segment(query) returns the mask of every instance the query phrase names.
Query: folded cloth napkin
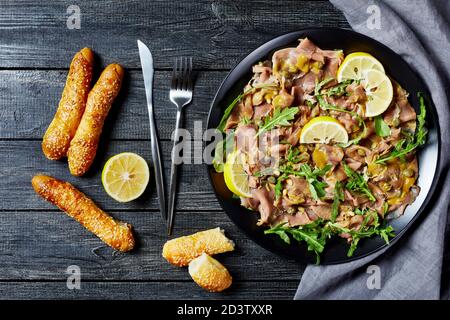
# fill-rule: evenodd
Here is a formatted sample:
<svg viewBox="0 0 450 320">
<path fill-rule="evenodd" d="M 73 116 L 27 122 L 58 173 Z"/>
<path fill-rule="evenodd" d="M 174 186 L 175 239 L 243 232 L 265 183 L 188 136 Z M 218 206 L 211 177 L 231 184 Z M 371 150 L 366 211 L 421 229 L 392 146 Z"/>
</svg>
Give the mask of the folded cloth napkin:
<svg viewBox="0 0 450 320">
<path fill-rule="evenodd" d="M 388 248 L 356 261 L 339 265 L 323 266 L 308 266 L 303 275 L 294 299 L 431 299 L 448 298 L 448 280 L 441 281 L 447 218 L 449 212 L 450 178 L 448 173 L 450 161 L 450 113 L 449 109 L 450 57 L 450 1 L 444 0 L 425 1 L 395 0 L 330 0 L 334 6 L 343 12 L 352 28 L 383 43 L 402 56 L 417 73 L 421 75 L 428 87 L 435 105 L 438 110 L 441 133 L 442 148 L 439 171 L 440 179 L 435 193 L 439 195 L 431 200 L 424 218 L 416 222 L 413 232 L 406 233 L 400 241 Z M 380 274 L 380 285 L 367 285 L 369 279 L 374 271 Z M 378 266 L 368 269 L 372 265 Z"/>
</svg>

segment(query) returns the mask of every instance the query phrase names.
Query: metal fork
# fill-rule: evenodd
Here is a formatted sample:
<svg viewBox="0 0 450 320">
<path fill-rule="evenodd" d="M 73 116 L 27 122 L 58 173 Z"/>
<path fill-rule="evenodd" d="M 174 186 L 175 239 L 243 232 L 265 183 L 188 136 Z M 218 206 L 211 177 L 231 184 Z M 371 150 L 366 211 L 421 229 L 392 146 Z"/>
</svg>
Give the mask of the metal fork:
<svg viewBox="0 0 450 320">
<path fill-rule="evenodd" d="M 176 121 L 175 130 L 173 136 L 174 142 L 174 146 L 172 150 L 171 161 L 170 188 L 168 210 L 168 236 L 172 233 L 175 206 L 177 183 L 177 165 L 175 161 L 175 146 L 177 145 L 179 138 L 179 130 L 181 123 L 181 115 L 183 107 L 191 102 L 193 93 L 192 86 L 192 58 L 183 57 L 185 58 L 176 58 L 173 70 L 170 93 L 170 99 L 177 107 Z"/>
</svg>

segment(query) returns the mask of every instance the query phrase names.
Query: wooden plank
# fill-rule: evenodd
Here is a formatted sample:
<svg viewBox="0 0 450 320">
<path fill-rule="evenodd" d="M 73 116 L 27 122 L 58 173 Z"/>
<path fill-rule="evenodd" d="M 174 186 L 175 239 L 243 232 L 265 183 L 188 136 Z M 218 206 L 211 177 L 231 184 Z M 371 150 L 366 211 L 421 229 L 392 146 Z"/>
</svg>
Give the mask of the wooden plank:
<svg viewBox="0 0 450 320">
<path fill-rule="evenodd" d="M 96 159 L 92 168 L 84 177 L 72 177 L 68 171 L 66 161 L 49 161 L 42 153 L 40 141 L 0 141 L 0 200 L 0 210 L 46 210 L 54 207 L 38 197 L 34 192 L 30 183 L 32 176 L 38 173 L 45 173 L 72 183 L 89 196 L 101 207 L 107 210 L 134 210 L 138 209 L 153 210 L 158 209 L 155 187 L 153 179 L 143 196 L 138 200 L 127 203 L 119 203 L 107 196 L 101 184 L 100 174 L 104 164 L 109 157 L 121 152 L 134 152 L 140 154 L 151 164 L 150 141 L 110 141 L 108 144 L 104 138 L 98 150 Z M 206 165 L 183 164 L 179 174 L 179 188 L 177 208 L 185 210 L 217 210 L 221 209 L 216 199 L 206 173 Z M 167 182 L 169 177 L 171 143 L 161 143 L 161 148 Z"/>
<path fill-rule="evenodd" d="M 70 61 L 72 53 L 86 46 L 92 47 L 101 58 L 103 63 L 120 62 L 128 68 L 136 68 L 140 66 L 136 43 L 136 39 L 141 39 L 149 45 L 158 68 L 171 68 L 174 57 L 181 55 L 193 55 L 196 68 L 219 69 L 229 69 L 247 53 L 275 36 L 310 26 L 349 27 L 344 16 L 327 1 L 266 1 L 256 0 L 239 3 L 232 1 L 193 1 L 187 0 L 169 1 L 161 0 L 148 2 L 129 0 L 125 1 L 103 0 L 75 3 L 71 0 L 55 1 L 22 0 L 24 1 L 4 2 L 0 5 L 0 27 L 2 40 L 0 46 L 0 68 L 66 68 Z M 67 29 L 68 16 L 67 7 L 75 4 L 79 5 L 81 16 L 81 29 Z"/>
<path fill-rule="evenodd" d="M 0 103 L 2 107 L 0 111 L 0 139 L 41 139 L 53 117 L 57 107 L 65 82 L 67 71 L 8 71 L 2 70 L 0 74 Z M 141 71 L 128 71 L 120 97 L 112 108 L 104 130 L 104 136 L 113 139 L 150 139 L 148 115 L 143 81 Z M 216 72 L 198 72 L 193 102 L 185 110 L 185 118 L 183 127 L 193 132 L 194 121 L 201 121 L 202 127 L 206 127 L 207 117 L 212 100 L 220 84 L 228 72 Z M 176 107 L 169 101 L 169 93 L 171 72 L 155 72 L 154 94 L 155 116 L 157 123 L 160 139 L 170 139 L 175 123 Z"/>
<path fill-rule="evenodd" d="M 180 299 L 184 300 L 205 299 L 254 299 L 263 300 L 292 299 L 298 286 L 298 282 L 292 281 L 256 282 L 235 282 L 231 288 L 222 293 L 209 293 L 198 287 L 195 283 L 191 282 L 81 282 L 81 290 L 71 290 L 67 289 L 66 282 L 0 282 L 0 298 L 5 299 L 85 299 L 93 300 L 97 299 L 120 300 L 145 300 L 156 299 L 163 300 Z"/>
<path fill-rule="evenodd" d="M 1 225 L 0 223 L 0 280 L 67 280 L 66 269 L 72 264 L 80 267 L 82 279 L 88 281 L 112 280 L 153 281 L 190 280 L 187 269 L 173 266 L 165 261 L 161 254 L 163 245 L 168 239 L 165 226 L 157 212 L 142 212 L 112 213 L 114 217 L 133 225 L 138 245 L 131 253 L 119 253 L 110 248 L 72 219 L 61 212 L 8 212 L 0 212 Z M 236 244 L 236 251 L 216 256 L 229 270 L 236 281 L 299 280 L 305 266 L 294 261 L 282 258 L 259 247 L 238 230 L 223 212 L 195 212 L 178 212 L 173 236 L 181 236 L 220 226 Z"/>
</svg>

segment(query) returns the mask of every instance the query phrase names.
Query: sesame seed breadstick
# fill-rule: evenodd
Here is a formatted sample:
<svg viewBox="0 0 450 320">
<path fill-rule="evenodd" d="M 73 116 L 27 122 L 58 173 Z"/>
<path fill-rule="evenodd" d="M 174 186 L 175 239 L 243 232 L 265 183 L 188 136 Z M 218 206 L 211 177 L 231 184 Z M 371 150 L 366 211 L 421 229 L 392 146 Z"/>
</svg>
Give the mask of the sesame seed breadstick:
<svg viewBox="0 0 450 320">
<path fill-rule="evenodd" d="M 218 228 L 198 232 L 194 234 L 173 239 L 166 242 L 163 247 L 162 255 L 168 262 L 177 266 L 187 266 L 191 261 L 204 253 L 211 255 L 222 253 L 234 250 L 234 243 L 224 235 L 224 231 Z"/>
<path fill-rule="evenodd" d="M 134 246 L 134 239 L 131 225 L 115 220 L 106 213 L 97 207 L 93 201 L 69 183 L 44 175 L 35 175 L 32 180 L 32 185 L 35 191 L 42 197 L 58 207 L 80 223 L 87 229 L 96 235 L 104 242 L 115 249 L 123 252 L 130 251 Z"/>
<path fill-rule="evenodd" d="M 43 138 L 42 149 L 44 154 L 48 159 L 57 160 L 66 156 L 71 141 L 74 136 L 84 112 L 92 78 L 94 58 L 93 52 L 88 48 L 84 48 L 74 55 L 72 60 L 64 89 L 56 113 Z"/>
<path fill-rule="evenodd" d="M 119 93 L 124 73 L 124 69 L 118 64 L 110 64 L 104 69 L 97 82 L 89 94 L 87 101 L 86 108 L 80 123 L 73 139 L 70 144 L 68 152 L 68 159 L 69 169 L 72 175 L 77 176 L 81 176 L 86 173 L 94 161 L 100 137 L 105 120 L 114 100 Z"/>
</svg>

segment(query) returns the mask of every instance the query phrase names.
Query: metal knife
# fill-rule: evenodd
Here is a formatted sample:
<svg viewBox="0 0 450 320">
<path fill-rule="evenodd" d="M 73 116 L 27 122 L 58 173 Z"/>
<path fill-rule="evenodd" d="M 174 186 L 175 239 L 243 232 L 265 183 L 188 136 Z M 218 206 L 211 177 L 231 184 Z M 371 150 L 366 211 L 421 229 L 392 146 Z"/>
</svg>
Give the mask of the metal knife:
<svg viewBox="0 0 450 320">
<path fill-rule="evenodd" d="M 146 45 L 138 39 L 138 45 L 140 58 L 144 81 L 147 102 L 150 125 L 151 141 L 151 148 L 154 170 L 157 193 L 162 217 L 165 221 L 167 219 L 164 181 L 158 139 L 154 117 L 153 106 L 153 97 L 152 93 L 153 89 L 153 79 L 154 71 L 152 54 Z"/>
</svg>

